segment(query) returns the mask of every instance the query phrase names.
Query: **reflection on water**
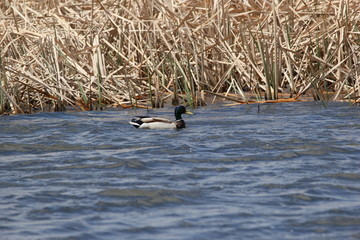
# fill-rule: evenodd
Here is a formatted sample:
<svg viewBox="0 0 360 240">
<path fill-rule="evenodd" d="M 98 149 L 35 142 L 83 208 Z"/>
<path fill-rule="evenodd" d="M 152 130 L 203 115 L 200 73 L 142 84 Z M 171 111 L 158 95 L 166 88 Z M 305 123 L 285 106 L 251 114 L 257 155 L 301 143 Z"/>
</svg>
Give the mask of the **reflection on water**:
<svg viewBox="0 0 360 240">
<path fill-rule="evenodd" d="M 360 108 L 341 103 L 333 103 L 326 109 L 318 103 L 261 104 L 259 114 L 257 106 L 243 106 L 223 107 L 216 105 L 193 110 L 197 114 L 184 117 L 188 127 L 182 130 L 138 130 L 129 125 L 128 120 L 134 115 L 147 115 L 146 110 L 110 110 L 101 112 L 43 113 L 30 115 L 5 116 L 0 118 L 0 221 L 1 239 L 199 239 L 360 239 Z M 150 110 L 149 114 L 172 116 L 173 108 Z"/>
</svg>

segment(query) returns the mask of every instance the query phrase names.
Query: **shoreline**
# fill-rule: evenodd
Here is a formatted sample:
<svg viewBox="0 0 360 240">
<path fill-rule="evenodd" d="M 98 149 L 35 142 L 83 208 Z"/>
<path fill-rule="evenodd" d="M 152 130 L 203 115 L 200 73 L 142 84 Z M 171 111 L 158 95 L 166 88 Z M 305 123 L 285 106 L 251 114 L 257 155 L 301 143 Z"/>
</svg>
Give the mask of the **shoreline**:
<svg viewBox="0 0 360 240">
<path fill-rule="evenodd" d="M 248 104 L 252 105 L 259 104 L 293 103 L 298 102 L 322 102 L 325 107 L 327 103 L 332 102 L 345 102 L 350 104 L 354 106 L 360 103 L 360 98 L 355 99 L 341 99 L 333 100 L 329 99 L 320 101 L 315 99 L 311 96 L 303 96 L 298 98 L 290 97 L 290 94 L 280 94 L 278 99 L 267 100 L 263 99 L 256 99 L 256 94 L 250 93 L 246 93 L 247 101 L 243 100 L 241 95 L 237 94 L 229 93 L 228 94 L 210 93 L 207 92 L 204 97 L 203 105 L 193 106 L 189 105 L 185 100 L 177 105 L 183 105 L 189 107 L 195 108 L 200 107 L 210 106 L 214 104 L 223 104 L 224 107 Z M 154 109 L 167 107 L 172 106 L 177 106 L 172 103 L 171 99 L 167 99 L 160 107 L 155 107 L 151 106 L 151 101 L 149 100 L 145 102 L 142 100 L 137 103 L 131 103 L 130 101 L 126 101 L 119 103 L 104 104 L 100 107 L 96 105 L 92 106 L 92 108 L 87 110 L 82 109 L 79 107 L 76 108 L 70 105 L 63 106 L 62 110 L 56 110 L 51 106 L 45 106 L 44 110 L 38 109 L 32 109 L 30 113 L 26 112 L 21 113 L 7 112 L 0 114 L 0 116 L 14 115 L 21 114 L 34 114 L 44 112 L 67 112 L 96 111 L 100 111 L 108 109 L 128 109 L 132 108 L 137 109 Z M 335 93 L 326 93 L 330 96 Z"/>
</svg>

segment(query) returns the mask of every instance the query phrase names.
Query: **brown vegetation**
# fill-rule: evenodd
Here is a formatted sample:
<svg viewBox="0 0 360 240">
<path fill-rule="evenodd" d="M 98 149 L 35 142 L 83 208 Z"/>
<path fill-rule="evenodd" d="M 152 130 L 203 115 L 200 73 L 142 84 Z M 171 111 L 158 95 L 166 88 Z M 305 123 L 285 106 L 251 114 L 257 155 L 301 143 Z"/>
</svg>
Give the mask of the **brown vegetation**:
<svg viewBox="0 0 360 240">
<path fill-rule="evenodd" d="M 290 97 L 296 99 L 310 91 L 317 100 L 334 100 L 342 98 L 357 100 L 360 95 L 360 0 L 309 0 L 246 0 L 242 1 L 220 0 L 18 0 L 1 0 L 0 8 L 0 112 L 30 112 L 34 109 L 45 110 L 49 107 L 53 110 L 61 110 L 68 105 L 84 110 L 101 107 L 106 104 L 125 105 L 150 105 L 161 108 L 165 100 L 172 100 L 173 105 L 185 101 L 191 105 L 204 104 L 204 94 L 235 93 L 240 101 L 249 102 L 247 93 L 255 93 L 258 100 L 265 99 L 270 100 L 277 99 L 280 93 L 288 93 Z"/>
</svg>

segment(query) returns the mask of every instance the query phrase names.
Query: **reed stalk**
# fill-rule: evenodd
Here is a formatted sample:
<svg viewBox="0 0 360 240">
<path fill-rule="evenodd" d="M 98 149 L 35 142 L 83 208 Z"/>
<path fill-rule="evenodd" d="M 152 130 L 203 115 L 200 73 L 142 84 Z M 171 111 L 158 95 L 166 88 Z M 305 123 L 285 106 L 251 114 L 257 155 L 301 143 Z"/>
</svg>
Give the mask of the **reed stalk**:
<svg viewBox="0 0 360 240">
<path fill-rule="evenodd" d="M 4 95 L 3 91 L 0 91 L 0 114 L 4 113 L 5 109 L 5 104 L 4 104 L 5 102 Z M 0 86 L 2 89 L 3 82 L 2 77 L 3 79 L 3 72 L 2 65 L 3 67 L 2 58 L 0 54 Z"/>
</svg>

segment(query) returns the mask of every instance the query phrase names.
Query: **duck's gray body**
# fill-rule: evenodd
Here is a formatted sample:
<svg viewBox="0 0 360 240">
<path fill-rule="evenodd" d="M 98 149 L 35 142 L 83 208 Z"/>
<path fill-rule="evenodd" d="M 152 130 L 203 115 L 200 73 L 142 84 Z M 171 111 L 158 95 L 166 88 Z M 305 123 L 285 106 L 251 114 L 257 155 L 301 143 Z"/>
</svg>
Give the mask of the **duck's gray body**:
<svg viewBox="0 0 360 240">
<path fill-rule="evenodd" d="M 192 114 L 189 112 L 187 112 L 185 107 L 183 106 L 179 106 L 175 108 L 175 112 L 174 112 L 176 120 L 172 121 L 168 119 L 159 117 L 141 116 L 136 116 L 138 117 L 132 119 L 129 123 L 135 127 L 137 128 L 144 129 L 179 129 L 184 128 L 186 127 L 185 122 L 180 115 L 184 113 L 188 114 Z"/>
</svg>

